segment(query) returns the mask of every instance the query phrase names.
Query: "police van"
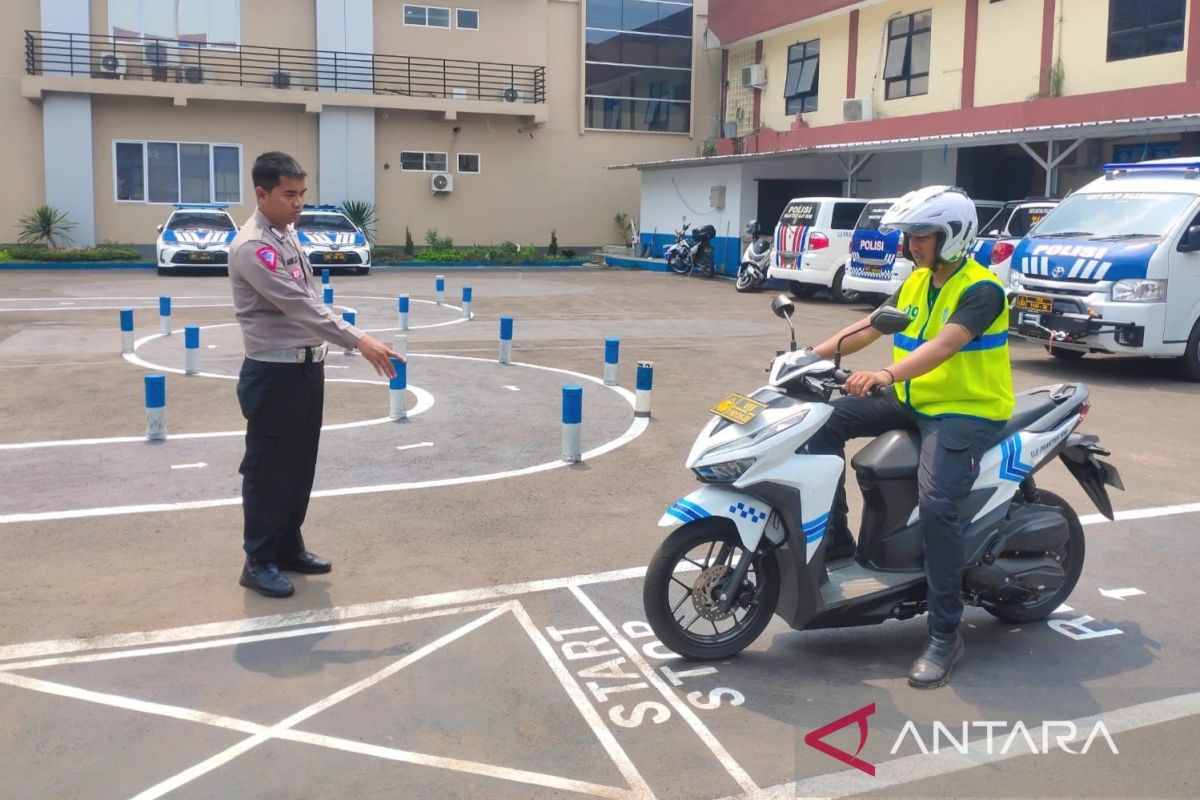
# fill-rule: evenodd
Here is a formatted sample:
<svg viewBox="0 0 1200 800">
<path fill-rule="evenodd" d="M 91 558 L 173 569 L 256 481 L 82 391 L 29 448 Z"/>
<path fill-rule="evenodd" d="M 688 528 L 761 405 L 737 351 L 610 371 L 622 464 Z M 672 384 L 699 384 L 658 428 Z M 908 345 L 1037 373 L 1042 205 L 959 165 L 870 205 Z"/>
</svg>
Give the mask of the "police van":
<svg viewBox="0 0 1200 800">
<path fill-rule="evenodd" d="M 852 302 L 856 296 L 842 287 L 849 254 L 849 243 L 856 223 L 867 201 L 832 197 L 809 197 L 790 200 L 781 215 L 775 229 L 772 263 L 768 270 L 768 277 L 788 281 L 794 295 L 802 297 L 811 296 L 822 287 L 828 287 L 835 302 Z"/>
<path fill-rule="evenodd" d="M 368 274 L 371 264 L 371 247 L 363 231 L 356 226 L 337 205 L 305 205 L 295 226 L 298 241 L 315 272 L 328 268 L 334 271 L 344 270 L 361 275 Z"/>
<path fill-rule="evenodd" d="M 902 234 L 897 230 L 880 231 L 880 220 L 895 202 L 896 198 L 869 200 L 858 220 L 850 242 L 850 257 L 842 286 L 872 300 L 887 298 L 899 289 L 912 270 L 912 262 L 903 256 Z"/>
<path fill-rule="evenodd" d="M 1038 223 L 1014 249 L 1010 279 L 1010 333 L 1045 344 L 1056 358 L 1082 358 L 1087 352 L 1177 358 L 1183 378 L 1200 382 L 1200 159 L 1176 158 L 1129 164 L 1106 164 L 1103 176 L 1067 197 Z"/>
</svg>

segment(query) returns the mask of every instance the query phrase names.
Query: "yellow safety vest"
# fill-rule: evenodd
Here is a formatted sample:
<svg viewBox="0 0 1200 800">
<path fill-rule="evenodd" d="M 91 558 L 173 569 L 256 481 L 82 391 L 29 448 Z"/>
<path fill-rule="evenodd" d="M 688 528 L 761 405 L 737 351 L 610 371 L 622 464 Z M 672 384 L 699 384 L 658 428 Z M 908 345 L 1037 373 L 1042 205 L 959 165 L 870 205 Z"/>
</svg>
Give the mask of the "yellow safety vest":
<svg viewBox="0 0 1200 800">
<path fill-rule="evenodd" d="M 965 416 L 994 421 L 1008 421 L 1011 417 L 1015 403 L 1008 343 L 1008 315 L 1006 307 L 985 331 L 932 371 L 896 386 L 898 399 L 926 417 Z M 925 342 L 935 338 L 952 315 L 965 294 L 985 282 L 1004 288 L 992 271 L 969 259 L 950 278 L 930 303 L 930 290 L 933 273 L 931 269 L 916 269 L 902 286 L 898 302 L 900 310 L 908 314 L 911 321 L 908 328 L 893 337 L 893 360 L 900 361 Z"/>
</svg>

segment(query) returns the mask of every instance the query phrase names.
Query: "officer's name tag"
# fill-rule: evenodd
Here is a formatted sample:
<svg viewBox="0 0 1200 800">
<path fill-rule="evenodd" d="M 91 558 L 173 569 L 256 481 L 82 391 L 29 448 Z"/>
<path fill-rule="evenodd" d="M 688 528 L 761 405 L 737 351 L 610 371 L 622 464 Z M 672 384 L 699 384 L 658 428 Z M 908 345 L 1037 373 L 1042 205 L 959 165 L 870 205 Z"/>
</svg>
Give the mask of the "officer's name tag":
<svg viewBox="0 0 1200 800">
<path fill-rule="evenodd" d="M 286 260 L 285 263 L 286 266 L 290 266 L 296 264 L 298 260 L 298 257 L 293 257 Z"/>
</svg>

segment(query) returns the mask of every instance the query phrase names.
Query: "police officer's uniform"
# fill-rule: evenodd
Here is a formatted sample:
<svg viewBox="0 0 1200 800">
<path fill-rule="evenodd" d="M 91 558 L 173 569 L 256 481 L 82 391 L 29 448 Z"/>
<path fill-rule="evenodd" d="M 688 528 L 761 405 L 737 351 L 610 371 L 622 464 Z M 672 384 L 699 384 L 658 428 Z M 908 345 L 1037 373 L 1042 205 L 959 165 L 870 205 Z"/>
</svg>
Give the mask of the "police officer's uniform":
<svg viewBox="0 0 1200 800">
<path fill-rule="evenodd" d="M 243 475 L 244 549 L 252 562 L 280 563 L 304 553 L 305 548 L 301 534 L 315 472 L 323 410 L 323 368 L 329 342 L 351 349 L 364 334 L 332 313 L 318 298 L 319 287 L 292 227 L 276 229 L 258 209 L 233 240 L 228 261 L 235 314 L 241 328 L 246 356 L 239 375 L 237 394 L 243 415 L 247 418 L 246 451 L 239 471 Z"/>
</svg>

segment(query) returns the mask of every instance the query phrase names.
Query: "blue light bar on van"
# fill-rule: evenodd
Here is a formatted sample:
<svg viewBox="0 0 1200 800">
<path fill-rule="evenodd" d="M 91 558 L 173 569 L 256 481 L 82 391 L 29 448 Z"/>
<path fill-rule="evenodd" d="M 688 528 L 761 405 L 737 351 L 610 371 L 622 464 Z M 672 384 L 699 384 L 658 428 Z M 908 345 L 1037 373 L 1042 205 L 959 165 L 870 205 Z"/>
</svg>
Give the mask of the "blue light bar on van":
<svg viewBox="0 0 1200 800">
<path fill-rule="evenodd" d="M 176 203 L 173 208 L 180 209 L 205 209 L 226 210 L 230 206 L 226 203 Z"/>
<path fill-rule="evenodd" d="M 1103 165 L 1103 170 L 1108 178 L 1112 178 L 1116 173 L 1131 172 L 1143 173 L 1148 172 L 1186 172 L 1193 173 L 1187 177 L 1194 177 L 1200 173 L 1200 160 L 1162 162 L 1116 163 Z"/>
<path fill-rule="evenodd" d="M 302 207 L 306 210 L 337 211 L 342 210 L 339 206 L 331 204 L 306 204 Z"/>
</svg>

